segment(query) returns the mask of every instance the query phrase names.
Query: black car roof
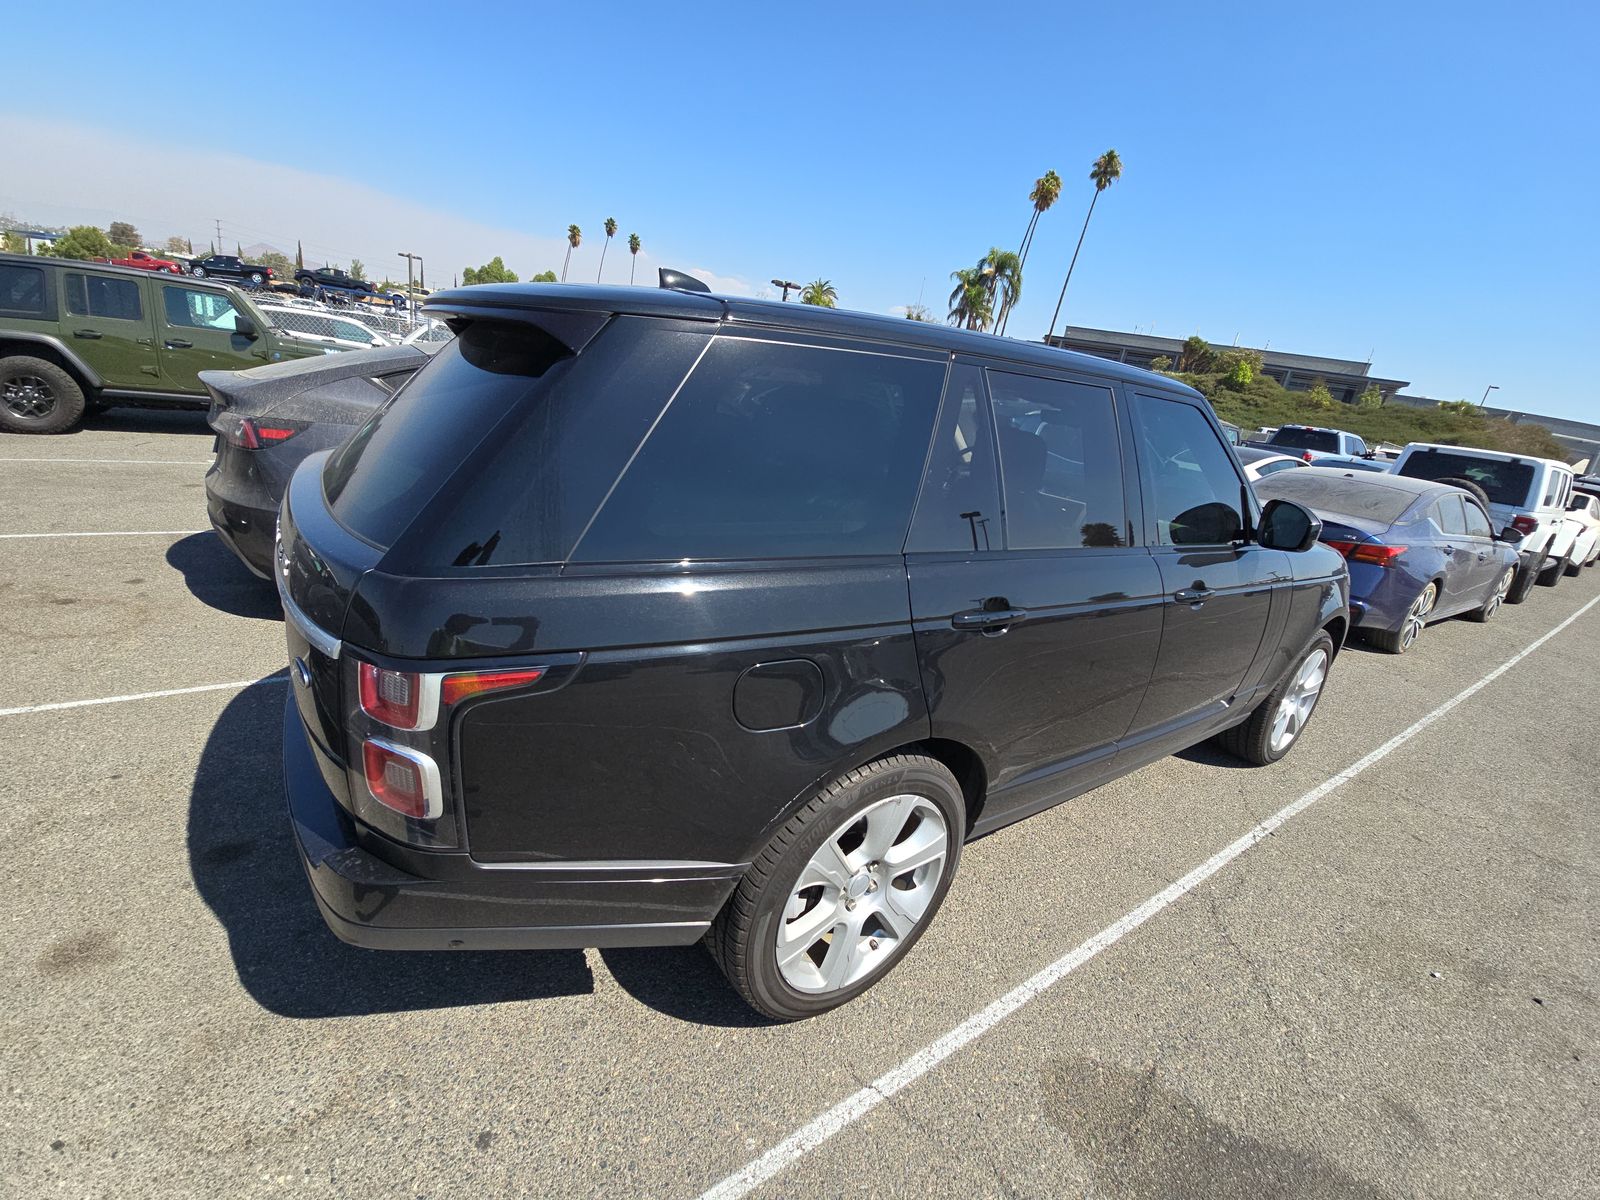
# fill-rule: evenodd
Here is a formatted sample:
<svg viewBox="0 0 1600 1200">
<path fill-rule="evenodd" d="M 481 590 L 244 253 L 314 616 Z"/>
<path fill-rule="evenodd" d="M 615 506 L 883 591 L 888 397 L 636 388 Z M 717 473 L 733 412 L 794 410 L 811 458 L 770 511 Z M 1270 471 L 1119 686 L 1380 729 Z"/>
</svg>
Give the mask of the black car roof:
<svg viewBox="0 0 1600 1200">
<path fill-rule="evenodd" d="M 1003 358 L 1015 363 L 1081 370 L 1131 383 L 1203 399 L 1198 391 L 1178 381 L 1106 359 L 1021 340 L 877 314 L 674 289 L 560 284 L 491 284 L 433 292 L 424 303 L 424 312 L 437 316 L 499 315 L 503 319 L 515 319 L 519 310 L 535 309 L 622 313 L 767 326 L 888 341 L 952 352 Z"/>
</svg>

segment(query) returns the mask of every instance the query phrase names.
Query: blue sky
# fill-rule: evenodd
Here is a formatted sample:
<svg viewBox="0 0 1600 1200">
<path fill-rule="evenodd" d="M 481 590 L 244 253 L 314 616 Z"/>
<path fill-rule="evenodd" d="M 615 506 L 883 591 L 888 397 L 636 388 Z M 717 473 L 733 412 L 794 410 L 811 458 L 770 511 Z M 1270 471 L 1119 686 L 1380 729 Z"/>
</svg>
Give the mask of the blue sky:
<svg viewBox="0 0 1600 1200">
<path fill-rule="evenodd" d="M 627 280 L 626 233 L 643 237 L 640 280 L 661 263 L 704 272 L 723 287 L 759 293 L 773 276 L 832 279 L 844 306 L 884 312 L 919 300 L 943 314 L 952 270 L 1021 240 L 1033 179 L 1053 167 L 1067 180 L 1063 199 L 1041 222 L 1011 333 L 1042 336 L 1092 190 L 1085 175 L 1096 154 L 1115 146 L 1126 174 L 1100 201 L 1065 306 L 1072 323 L 1367 359 L 1377 374 L 1412 380 L 1412 393 L 1477 400 L 1489 383 L 1504 406 L 1600 421 L 1590 356 L 1600 334 L 1600 75 L 1593 58 L 1600 20 L 1588 6 L 1353 4 L 1306 6 L 715 5 L 288 5 L 271 11 L 167 4 L 161 21 L 100 38 L 38 39 L 9 61 L 0 110 L 0 209 L 46 221 L 134 219 L 144 230 L 202 238 L 219 216 L 228 242 L 305 240 L 308 253 L 398 270 L 397 250 L 422 252 L 433 284 L 498 252 L 524 276 L 559 263 L 568 222 L 586 231 L 570 277 L 594 279 L 606 215 L 622 226 L 606 262 L 606 281 Z M 264 77 L 189 69 L 183 60 L 216 56 L 270 64 Z M 75 25 L 127 29 L 125 6 L 81 4 Z M 145 45 L 163 45 L 171 67 L 140 65 Z"/>
</svg>

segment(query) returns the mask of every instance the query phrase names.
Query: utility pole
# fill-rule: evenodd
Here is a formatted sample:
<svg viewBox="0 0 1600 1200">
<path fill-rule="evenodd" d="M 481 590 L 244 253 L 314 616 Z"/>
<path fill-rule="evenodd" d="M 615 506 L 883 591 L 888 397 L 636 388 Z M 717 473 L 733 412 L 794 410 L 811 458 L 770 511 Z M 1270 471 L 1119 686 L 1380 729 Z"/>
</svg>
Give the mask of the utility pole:
<svg viewBox="0 0 1600 1200">
<path fill-rule="evenodd" d="M 408 324 L 415 326 L 415 305 L 413 281 L 413 263 L 421 264 L 422 256 L 407 252 L 397 252 L 399 257 L 407 259 L 407 294 L 406 299 L 408 319 Z"/>
<path fill-rule="evenodd" d="M 223 252 L 222 229 L 222 224 L 219 218 L 215 220 L 216 229 L 216 253 L 220 254 Z"/>
</svg>

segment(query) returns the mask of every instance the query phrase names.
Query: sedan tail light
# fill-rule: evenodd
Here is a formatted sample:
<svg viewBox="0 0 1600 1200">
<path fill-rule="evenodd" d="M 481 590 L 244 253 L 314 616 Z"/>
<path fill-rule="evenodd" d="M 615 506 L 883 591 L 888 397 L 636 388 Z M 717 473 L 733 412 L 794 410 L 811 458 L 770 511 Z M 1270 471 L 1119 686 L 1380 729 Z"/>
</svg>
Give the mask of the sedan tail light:
<svg viewBox="0 0 1600 1200">
<path fill-rule="evenodd" d="M 1349 561 L 1368 563 L 1382 567 L 1391 567 L 1408 548 L 1373 542 L 1354 542 L 1345 540 L 1327 539 L 1324 543 L 1340 553 Z"/>
<path fill-rule="evenodd" d="M 238 448 L 250 450 L 259 450 L 288 440 L 307 427 L 307 423 L 275 419 L 259 421 L 249 417 L 233 417 L 220 433 L 227 443 Z"/>
</svg>

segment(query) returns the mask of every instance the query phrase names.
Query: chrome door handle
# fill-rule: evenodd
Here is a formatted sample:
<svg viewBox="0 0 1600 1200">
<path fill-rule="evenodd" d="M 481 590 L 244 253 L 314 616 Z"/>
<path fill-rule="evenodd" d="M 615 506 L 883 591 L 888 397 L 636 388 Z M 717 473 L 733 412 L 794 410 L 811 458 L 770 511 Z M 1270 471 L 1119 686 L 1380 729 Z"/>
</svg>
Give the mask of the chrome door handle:
<svg viewBox="0 0 1600 1200">
<path fill-rule="evenodd" d="M 957 629 L 978 629 L 987 630 L 1009 625 L 1026 618 L 1026 611 L 1018 609 L 990 610 L 968 610 L 951 616 L 951 625 Z"/>
<path fill-rule="evenodd" d="M 192 348 L 193 343 L 187 340 L 179 339 L 168 339 L 164 342 L 164 346 L 169 349 L 183 349 Z"/>
<path fill-rule="evenodd" d="M 102 333 L 91 329 L 74 330 L 74 337 L 78 338 L 94 340 L 100 339 L 104 336 Z"/>
<path fill-rule="evenodd" d="M 1174 593 L 1174 599 L 1181 603 L 1187 603 L 1198 606 L 1206 601 L 1214 594 L 1213 590 L 1204 588 L 1188 588 L 1181 589 Z"/>
</svg>

